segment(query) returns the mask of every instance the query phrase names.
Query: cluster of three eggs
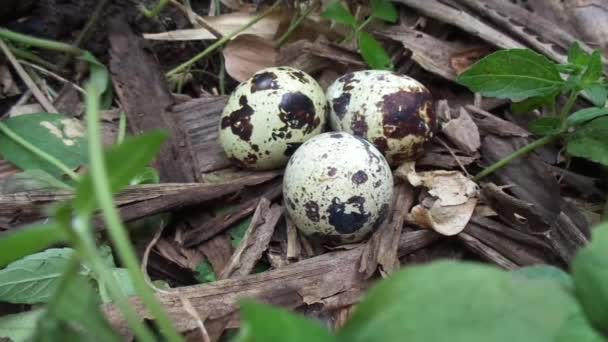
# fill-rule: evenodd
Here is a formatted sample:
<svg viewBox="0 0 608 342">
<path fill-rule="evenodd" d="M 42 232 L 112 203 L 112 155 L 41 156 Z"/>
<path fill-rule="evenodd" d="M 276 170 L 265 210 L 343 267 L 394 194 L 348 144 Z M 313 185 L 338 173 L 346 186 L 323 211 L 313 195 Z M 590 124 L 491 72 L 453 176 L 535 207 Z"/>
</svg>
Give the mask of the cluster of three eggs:
<svg viewBox="0 0 608 342">
<path fill-rule="evenodd" d="M 380 223 L 387 212 L 392 199 L 393 181 L 390 166 L 418 157 L 434 134 L 436 122 L 432 109 L 431 95 L 424 86 L 412 78 L 386 71 L 371 70 L 349 73 L 337 79 L 325 92 L 313 78 L 304 72 L 288 67 L 263 69 L 238 86 L 229 98 L 220 121 L 220 142 L 229 158 L 243 168 L 261 170 L 280 168 L 286 165 L 283 186 L 283 197 L 288 215 L 299 229 L 308 235 L 318 235 L 340 242 L 353 242 L 362 239 Z M 323 133 L 329 124 L 334 132 Z"/>
</svg>

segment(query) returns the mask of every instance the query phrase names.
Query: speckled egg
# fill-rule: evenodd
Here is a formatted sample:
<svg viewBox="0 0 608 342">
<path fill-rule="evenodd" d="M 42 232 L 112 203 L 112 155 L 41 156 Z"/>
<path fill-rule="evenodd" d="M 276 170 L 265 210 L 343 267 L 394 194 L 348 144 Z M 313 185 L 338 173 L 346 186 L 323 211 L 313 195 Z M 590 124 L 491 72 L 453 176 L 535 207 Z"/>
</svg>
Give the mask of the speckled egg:
<svg viewBox="0 0 608 342">
<path fill-rule="evenodd" d="M 391 165 L 397 165 L 403 162 L 413 160 L 420 156 L 424 151 L 424 147 L 435 134 L 436 122 L 431 94 L 422 84 L 410 77 L 387 71 L 375 70 L 369 70 L 349 73 L 337 79 L 327 90 L 326 95 L 331 107 L 330 121 L 332 129 L 338 131 L 345 131 L 364 138 L 373 143 L 383 154 Z"/>
<path fill-rule="evenodd" d="M 319 135 L 305 142 L 292 156 L 286 168 L 283 181 L 283 197 L 288 214 L 296 226 L 306 235 L 319 236 L 327 243 L 349 243 L 361 240 L 379 225 L 387 214 L 393 193 L 393 179 L 390 167 L 380 152 L 366 140 L 344 132 L 327 132 Z"/>
<path fill-rule="evenodd" d="M 265 170 L 283 167 L 295 150 L 306 140 L 322 132 L 329 112 L 329 107 L 322 89 L 312 77 L 301 71 L 288 67 L 275 67 L 259 71 L 246 81 L 240 84 L 231 95 L 221 117 L 220 124 L 219 141 L 227 156 L 239 166 L 248 169 Z"/>
</svg>

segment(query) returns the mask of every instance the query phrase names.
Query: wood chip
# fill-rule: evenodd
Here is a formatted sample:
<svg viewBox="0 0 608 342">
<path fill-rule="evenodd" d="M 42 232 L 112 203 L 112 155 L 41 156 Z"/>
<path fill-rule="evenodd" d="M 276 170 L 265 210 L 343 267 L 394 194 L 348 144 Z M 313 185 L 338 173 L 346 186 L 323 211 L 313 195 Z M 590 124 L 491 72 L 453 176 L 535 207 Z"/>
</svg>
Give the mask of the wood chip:
<svg viewBox="0 0 608 342">
<path fill-rule="evenodd" d="M 243 239 L 233 254 L 227 265 L 219 275 L 218 279 L 225 279 L 233 277 L 242 277 L 250 274 L 258 260 L 262 257 L 263 252 L 267 249 L 276 225 L 283 214 L 283 208 L 279 205 L 272 205 L 268 199 L 262 198 L 259 203 L 254 214 L 251 222 Z"/>
<path fill-rule="evenodd" d="M 456 236 L 461 240 L 466 247 L 486 260 L 508 270 L 512 270 L 518 268 L 518 265 L 513 262 L 501 254 L 497 251 L 486 245 L 476 238 L 464 232 L 462 232 Z"/>
<path fill-rule="evenodd" d="M 531 136 L 529 132 L 519 126 L 498 117 L 484 110 L 472 105 L 467 105 L 465 109 L 482 117 L 481 119 L 474 116 L 472 117 L 480 130 L 483 134 L 494 134 L 500 136 L 507 136 L 526 137 Z"/>
</svg>

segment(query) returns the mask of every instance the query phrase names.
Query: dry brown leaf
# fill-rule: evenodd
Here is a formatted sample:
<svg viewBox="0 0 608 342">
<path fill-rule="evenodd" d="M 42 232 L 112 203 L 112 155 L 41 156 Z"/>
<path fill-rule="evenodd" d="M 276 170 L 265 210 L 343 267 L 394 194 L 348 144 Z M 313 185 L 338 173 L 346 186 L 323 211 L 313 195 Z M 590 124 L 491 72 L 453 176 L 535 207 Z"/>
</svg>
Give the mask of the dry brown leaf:
<svg viewBox="0 0 608 342">
<path fill-rule="evenodd" d="M 253 20 L 256 16 L 255 14 L 243 12 L 236 12 L 228 14 L 204 18 L 214 29 L 223 35 L 228 35 L 240 29 Z M 157 40 L 179 41 L 190 40 L 217 39 L 211 32 L 203 28 L 197 29 L 187 29 L 170 31 L 159 33 L 143 34 L 144 39 Z M 249 28 L 238 34 L 251 34 L 268 39 L 272 39 L 277 32 L 280 22 L 280 16 L 277 14 L 272 14 L 263 18 Z"/>
<path fill-rule="evenodd" d="M 14 96 L 20 94 L 21 92 L 18 87 L 9 70 L 6 66 L 0 64 L 0 99 L 7 97 Z"/>
<path fill-rule="evenodd" d="M 422 205 L 417 205 L 412 208 L 411 215 L 414 222 L 421 226 L 432 229 L 440 234 L 448 236 L 452 236 L 457 234 L 464 230 L 472 215 L 477 203 L 477 198 L 471 198 L 465 203 L 457 205 L 441 205 L 439 200 L 435 201 L 431 207 L 427 208 Z"/>
<path fill-rule="evenodd" d="M 450 66 L 456 73 L 458 75 L 460 74 L 473 64 L 483 57 L 490 53 L 492 51 L 487 47 L 476 47 L 468 49 L 452 54 L 449 58 L 449 62 Z"/>
<path fill-rule="evenodd" d="M 460 115 L 457 119 L 452 119 L 442 126 L 442 131 L 451 142 L 462 151 L 468 154 L 473 154 L 478 150 L 481 144 L 479 131 L 477 126 L 465 109 L 461 107 L 460 110 Z"/>
<path fill-rule="evenodd" d="M 226 72 L 235 79 L 240 82 L 244 81 L 250 77 L 256 72 L 265 68 L 275 66 L 277 54 L 277 50 L 271 40 L 250 34 L 244 34 L 237 37 L 233 40 L 223 49 L 223 53 L 225 60 Z"/>
</svg>

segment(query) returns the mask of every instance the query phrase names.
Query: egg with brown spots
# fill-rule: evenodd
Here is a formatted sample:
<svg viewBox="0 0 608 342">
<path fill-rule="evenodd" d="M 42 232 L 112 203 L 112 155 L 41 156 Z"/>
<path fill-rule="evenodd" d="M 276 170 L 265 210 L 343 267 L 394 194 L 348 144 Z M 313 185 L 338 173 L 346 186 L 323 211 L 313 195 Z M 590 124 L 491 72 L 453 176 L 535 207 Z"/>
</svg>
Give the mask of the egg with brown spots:
<svg viewBox="0 0 608 342">
<path fill-rule="evenodd" d="M 285 165 L 289 158 L 302 143 L 323 131 L 329 111 L 329 107 L 322 89 L 312 77 L 302 71 L 288 67 L 275 67 L 261 70 L 239 85 L 231 95 L 220 119 L 219 141 L 227 156 L 239 166 L 246 169 L 265 170 L 279 168 Z"/>
<path fill-rule="evenodd" d="M 374 70 L 368 70 L 349 73 L 338 78 L 327 90 L 326 95 L 331 108 L 330 123 L 333 130 L 347 132 L 366 139 L 374 144 L 383 154 L 391 165 L 397 165 L 403 162 L 413 160 L 420 156 L 424 151 L 425 145 L 433 138 L 437 126 L 431 93 L 419 82 L 413 78 L 388 71 Z"/>
<path fill-rule="evenodd" d="M 319 135 L 305 142 L 294 154 L 289 161 L 285 171 L 283 183 L 283 197 L 287 213 L 296 226 L 306 235 L 319 236 L 327 243 L 349 243 L 359 241 L 379 226 L 387 214 L 393 196 L 393 179 L 390 167 L 380 152 L 366 140 L 344 132 L 327 132 Z"/>
</svg>

